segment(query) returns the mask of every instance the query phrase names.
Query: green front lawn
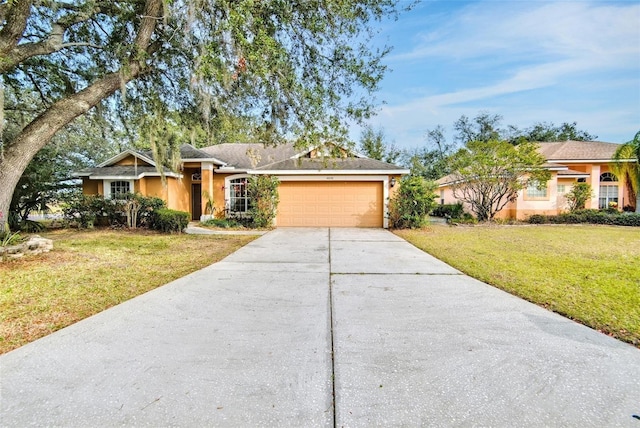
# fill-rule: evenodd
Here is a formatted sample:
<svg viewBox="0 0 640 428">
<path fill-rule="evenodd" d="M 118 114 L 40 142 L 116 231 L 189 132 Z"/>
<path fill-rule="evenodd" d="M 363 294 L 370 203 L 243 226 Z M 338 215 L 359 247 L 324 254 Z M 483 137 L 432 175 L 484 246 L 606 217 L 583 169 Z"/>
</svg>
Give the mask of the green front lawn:
<svg viewBox="0 0 640 428">
<path fill-rule="evenodd" d="M 537 226 L 492 226 L 465 227 L 433 226 L 423 230 L 401 230 L 396 233 L 416 246 L 471 276 L 582 323 L 640 347 L 640 228 L 584 225 L 568 226 L 543 225 Z"/>
<path fill-rule="evenodd" d="M 124 231 L 98 230 L 82 232 L 62 230 L 41 235 L 54 240 L 54 248 L 52 252 L 19 260 L 0 263 L 0 353 L 4 353 L 159 286 L 216 262 L 251 241 L 256 236 L 212 235 L 165 235 L 143 231 L 136 232 Z"/>
</svg>

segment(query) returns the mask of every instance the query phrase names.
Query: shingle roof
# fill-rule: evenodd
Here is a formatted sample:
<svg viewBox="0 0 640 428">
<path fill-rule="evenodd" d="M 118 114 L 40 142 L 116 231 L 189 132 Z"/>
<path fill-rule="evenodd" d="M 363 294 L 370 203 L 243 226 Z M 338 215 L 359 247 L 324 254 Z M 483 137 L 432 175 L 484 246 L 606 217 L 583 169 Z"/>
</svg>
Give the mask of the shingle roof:
<svg viewBox="0 0 640 428">
<path fill-rule="evenodd" d="M 98 167 L 86 168 L 76 173 L 77 176 L 96 177 L 115 177 L 125 179 L 136 179 L 144 175 L 160 175 L 155 166 L 141 166 L 127 165 L 125 166 L 120 166 Z M 168 168 L 164 168 L 165 175 L 174 175 Z"/>
<path fill-rule="evenodd" d="M 228 166 L 234 167 L 237 169 L 251 169 L 255 166 L 252 165 L 251 158 L 248 154 L 250 149 L 254 154 L 257 161 L 256 167 L 259 167 L 293 157 L 297 152 L 292 144 L 284 144 L 276 146 L 268 146 L 266 148 L 263 144 L 249 143 L 225 143 L 199 149 L 209 155 L 226 162 Z"/>
<path fill-rule="evenodd" d="M 611 160 L 615 152 L 620 146 L 620 144 L 595 141 L 565 141 L 563 142 L 545 142 L 539 143 L 541 154 L 549 161 L 586 160 Z"/>
<path fill-rule="evenodd" d="M 210 159 L 211 155 L 207 153 L 202 150 L 196 148 L 189 144 L 183 144 L 180 148 L 180 155 L 182 159 Z"/>
<path fill-rule="evenodd" d="M 343 170 L 347 171 L 366 170 L 373 170 L 396 171 L 401 169 L 398 166 L 384 162 L 368 158 L 359 158 L 349 157 L 347 158 L 305 158 L 289 159 L 260 167 L 256 170 L 282 171 L 295 170 Z"/>
</svg>

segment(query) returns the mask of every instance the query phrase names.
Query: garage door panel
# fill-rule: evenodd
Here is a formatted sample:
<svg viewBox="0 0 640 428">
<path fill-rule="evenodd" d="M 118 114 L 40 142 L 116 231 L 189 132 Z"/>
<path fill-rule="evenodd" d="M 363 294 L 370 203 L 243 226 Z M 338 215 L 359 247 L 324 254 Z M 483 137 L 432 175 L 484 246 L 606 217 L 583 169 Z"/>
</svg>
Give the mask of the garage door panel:
<svg viewBox="0 0 640 428">
<path fill-rule="evenodd" d="M 326 182 L 311 181 L 307 182 L 281 182 L 279 190 L 280 198 L 277 219 L 277 226 L 318 227 L 382 227 L 383 221 L 383 201 L 382 182 Z"/>
</svg>

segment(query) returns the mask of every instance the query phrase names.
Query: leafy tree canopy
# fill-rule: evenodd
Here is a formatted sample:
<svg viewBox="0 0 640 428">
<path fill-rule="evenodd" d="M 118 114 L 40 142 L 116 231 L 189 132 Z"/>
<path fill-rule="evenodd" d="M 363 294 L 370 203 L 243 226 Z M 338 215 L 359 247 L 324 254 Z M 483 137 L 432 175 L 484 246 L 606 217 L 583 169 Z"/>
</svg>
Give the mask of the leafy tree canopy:
<svg viewBox="0 0 640 428">
<path fill-rule="evenodd" d="M 26 93 L 40 99 L 32 119 L 10 138 L 3 137 L 0 149 L 0 212 L 6 213 L 15 186 L 31 159 L 64 127 L 96 106 L 109 113 L 108 119 L 117 118 L 124 129 L 162 110 L 165 118 L 171 110 L 196 120 L 205 136 L 219 126 L 227 132 L 238 130 L 231 118 L 241 118 L 240 123 L 252 125 L 251 135 L 258 141 L 275 143 L 295 136 L 301 144 L 313 144 L 327 137 L 337 142 L 346 138 L 346 125 L 352 120 L 359 121 L 370 116 L 375 99 L 372 95 L 386 70 L 381 60 L 389 49 L 372 49 L 369 42 L 374 34 L 376 22 L 396 15 L 404 3 L 394 0 L 329 0 L 297 2 L 241 0 L 180 0 L 168 2 L 161 0 L 81 0 L 72 2 L 21 0 L 0 3 L 0 72 L 3 78 L 0 94 L 17 98 Z"/>
<path fill-rule="evenodd" d="M 550 172 L 542 167 L 545 161 L 544 157 L 539 153 L 537 144 L 526 141 L 516 146 L 502 140 L 491 140 L 487 141 L 470 141 L 452 157 L 452 187 L 455 199 L 469 204 L 470 208 L 480 221 L 490 220 L 509 203 L 516 199 L 519 191 L 525 188 L 532 182 L 545 186 L 550 177 Z"/>
</svg>

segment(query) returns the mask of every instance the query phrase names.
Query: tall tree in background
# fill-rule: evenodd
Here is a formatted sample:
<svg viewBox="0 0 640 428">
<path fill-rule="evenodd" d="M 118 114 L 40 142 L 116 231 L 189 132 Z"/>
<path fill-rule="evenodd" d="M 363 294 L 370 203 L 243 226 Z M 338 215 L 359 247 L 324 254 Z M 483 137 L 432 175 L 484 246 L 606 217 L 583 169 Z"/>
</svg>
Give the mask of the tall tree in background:
<svg viewBox="0 0 640 428">
<path fill-rule="evenodd" d="M 629 200 L 635 202 L 635 212 L 640 214 L 640 130 L 635 134 L 634 139 L 620 146 L 615 152 L 614 157 L 613 172 L 627 185 Z M 632 158 L 636 162 L 629 162 Z"/>
<path fill-rule="evenodd" d="M 544 157 L 538 152 L 538 145 L 530 142 L 524 142 L 515 147 L 507 141 L 495 140 L 488 141 L 470 141 L 452 157 L 452 170 L 451 179 L 454 198 L 469 204 L 471 209 L 480 221 L 492 220 L 498 212 L 505 208 L 507 204 L 515 200 L 519 191 L 527 187 L 531 183 L 537 183 L 544 187 L 550 178 L 550 172 L 542 167 L 545 161 Z"/>
<path fill-rule="evenodd" d="M 428 180 L 435 180 L 451 173 L 449 157 L 453 154 L 456 145 L 447 142 L 444 134 L 445 130 L 440 124 L 434 130 L 427 130 L 425 136 L 426 146 L 404 152 L 404 164 L 411 169 L 411 174 L 423 177 Z"/>
<path fill-rule="evenodd" d="M 576 141 L 592 141 L 597 139 L 597 135 L 590 134 L 586 131 L 577 128 L 577 122 L 568 123 L 564 122 L 557 127 L 554 123 L 538 122 L 531 127 L 522 131 L 514 127 L 510 127 L 510 135 L 506 137 L 515 145 L 522 141 L 545 142 Z"/>
<path fill-rule="evenodd" d="M 401 155 L 401 151 L 397 149 L 394 143 L 388 144 L 386 141 L 386 137 L 384 132 L 381 128 L 376 131 L 370 126 L 366 126 L 361 133 L 359 148 L 367 157 L 378 160 L 390 163 L 396 163 Z"/>
<path fill-rule="evenodd" d="M 386 70 L 380 61 L 389 49 L 371 50 L 369 42 L 374 33 L 372 23 L 398 13 L 397 0 L 325 0 L 321 2 L 278 2 L 246 0 L 192 1 L 135 0 L 117 1 L 90 0 L 70 2 L 54 1 L 13 0 L 0 4 L 0 72 L 2 76 L 0 102 L 5 92 L 16 94 L 28 92 L 41 98 L 43 107 L 11 140 L 3 136 L 0 151 L 0 215 L 7 213 L 14 188 L 33 157 L 64 127 L 96 106 L 106 110 L 124 109 L 123 117 L 154 115 L 159 100 L 165 109 L 191 113 L 197 107 L 207 125 L 228 117 L 251 116 L 260 140 L 275 143 L 288 135 L 296 135 L 302 143 L 315 143 L 322 138 L 345 139 L 348 120 L 365 120 L 372 112 L 372 95 Z"/>
<path fill-rule="evenodd" d="M 501 115 L 495 114 L 491 114 L 488 112 L 481 112 L 472 120 L 463 114 L 454 124 L 454 130 L 456 131 L 455 140 L 461 144 L 465 144 L 472 141 L 482 141 L 486 142 L 492 140 L 497 140 L 503 138 L 504 131 L 500 128 L 500 124 L 503 119 Z"/>
</svg>

